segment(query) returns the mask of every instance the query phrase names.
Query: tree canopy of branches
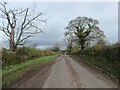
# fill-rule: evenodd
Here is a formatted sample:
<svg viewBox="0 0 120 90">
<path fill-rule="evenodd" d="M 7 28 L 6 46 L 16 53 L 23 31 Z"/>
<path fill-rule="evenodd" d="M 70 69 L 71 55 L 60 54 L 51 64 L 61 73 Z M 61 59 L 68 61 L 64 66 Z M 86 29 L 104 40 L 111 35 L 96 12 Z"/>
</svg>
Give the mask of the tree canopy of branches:
<svg viewBox="0 0 120 90">
<path fill-rule="evenodd" d="M 43 14 L 39 12 L 33 12 L 29 11 L 32 9 L 28 8 L 23 8 L 25 9 L 19 8 L 21 9 L 15 8 L 7 8 L 7 4 L 6 2 L 4 3 L 0 3 L 0 8 L 2 19 L 0 23 L 1 23 L 0 26 L 0 30 L 3 31 L 8 38 L 9 40 L 9 46 L 11 51 L 15 51 L 18 46 L 21 45 L 25 44 L 28 40 L 28 38 L 29 38 L 35 35 L 43 32 L 41 28 L 39 27 L 38 23 L 43 22 L 45 22 L 45 20 L 41 20 L 40 17 Z"/>
<path fill-rule="evenodd" d="M 69 22 L 65 29 L 68 31 L 66 31 L 67 35 L 68 35 L 72 33 L 76 36 L 77 36 L 76 42 L 77 41 L 79 43 L 81 50 L 84 50 L 85 48 L 85 44 L 91 41 L 95 41 L 99 39 L 102 40 L 106 39 L 105 38 L 104 32 L 97 26 L 99 22 L 98 21 L 98 20 L 92 18 L 82 17 L 77 17 L 76 19 L 69 21 Z"/>
<path fill-rule="evenodd" d="M 68 32 L 70 33 L 65 32 L 65 36 L 64 37 L 63 42 L 65 45 L 67 49 L 67 52 L 71 52 L 72 50 L 73 43 L 74 43 L 77 38 L 74 34 L 73 36 L 73 33 Z"/>
</svg>

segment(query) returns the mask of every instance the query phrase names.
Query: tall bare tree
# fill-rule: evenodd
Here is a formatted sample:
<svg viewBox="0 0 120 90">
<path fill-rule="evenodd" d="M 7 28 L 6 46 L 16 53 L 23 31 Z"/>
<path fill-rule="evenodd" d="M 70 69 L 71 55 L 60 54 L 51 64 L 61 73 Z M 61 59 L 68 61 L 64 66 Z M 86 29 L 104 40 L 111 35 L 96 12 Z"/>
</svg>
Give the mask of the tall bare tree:
<svg viewBox="0 0 120 90">
<path fill-rule="evenodd" d="M 68 23 L 68 27 L 67 25 L 66 28 L 68 31 L 66 32 L 70 32 L 73 33 L 78 37 L 78 41 L 80 45 L 82 50 L 86 49 L 85 48 L 85 44 L 90 41 L 94 41 L 101 38 L 102 39 L 106 38 L 105 37 L 104 32 L 101 30 L 100 29 L 97 25 L 99 23 L 98 20 L 92 18 L 82 17 L 76 17 L 78 18 L 72 20 Z"/>
<path fill-rule="evenodd" d="M 39 12 L 31 12 L 29 8 L 20 9 L 16 8 L 7 8 L 7 4 L 6 2 L 4 3 L 0 3 L 0 8 L 2 19 L 0 22 L 1 23 L 0 28 L 0 30 L 4 32 L 9 39 L 9 46 L 11 51 L 15 51 L 18 45 L 22 45 L 25 44 L 28 39 L 28 38 L 32 37 L 32 36 L 43 32 L 41 28 L 39 27 L 38 23 L 43 22 L 45 22 L 45 20 L 41 20 L 40 17 L 43 14 Z"/>
</svg>

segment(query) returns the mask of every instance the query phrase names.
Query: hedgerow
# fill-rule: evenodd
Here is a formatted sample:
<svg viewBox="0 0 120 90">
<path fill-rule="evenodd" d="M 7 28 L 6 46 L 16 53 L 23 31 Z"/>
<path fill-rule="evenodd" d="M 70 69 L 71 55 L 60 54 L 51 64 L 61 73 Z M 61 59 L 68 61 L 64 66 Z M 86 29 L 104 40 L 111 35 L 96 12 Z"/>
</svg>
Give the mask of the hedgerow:
<svg viewBox="0 0 120 90">
<path fill-rule="evenodd" d="M 50 50 L 41 50 L 29 47 L 20 47 L 18 48 L 17 48 L 15 52 L 12 52 L 5 49 L 2 50 L 2 64 L 3 68 L 10 65 L 18 64 L 26 62 L 28 60 L 33 59 L 37 57 L 47 56 L 55 54 L 56 53 Z"/>
</svg>

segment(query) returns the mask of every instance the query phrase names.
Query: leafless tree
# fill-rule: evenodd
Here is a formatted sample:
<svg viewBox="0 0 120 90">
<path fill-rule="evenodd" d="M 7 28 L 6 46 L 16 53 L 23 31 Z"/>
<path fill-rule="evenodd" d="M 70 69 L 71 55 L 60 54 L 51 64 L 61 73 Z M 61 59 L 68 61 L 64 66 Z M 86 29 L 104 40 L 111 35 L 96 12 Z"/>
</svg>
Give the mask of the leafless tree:
<svg viewBox="0 0 120 90">
<path fill-rule="evenodd" d="M 0 30 L 4 32 L 5 34 L 9 39 L 9 46 L 11 51 L 15 51 L 16 49 L 19 45 L 23 45 L 27 42 L 28 38 L 32 37 L 32 36 L 43 32 L 41 28 L 40 29 L 38 23 L 42 22 L 46 22 L 46 20 L 42 20 L 41 21 L 40 16 L 43 14 L 39 12 L 32 12 L 31 13 L 30 8 L 26 8 L 22 9 L 21 7 L 21 9 L 15 8 L 7 8 L 7 4 L 6 2 L 4 3 L 0 3 L 0 8 L 2 20 L 0 21 L 1 25 L 0 26 Z"/>
</svg>

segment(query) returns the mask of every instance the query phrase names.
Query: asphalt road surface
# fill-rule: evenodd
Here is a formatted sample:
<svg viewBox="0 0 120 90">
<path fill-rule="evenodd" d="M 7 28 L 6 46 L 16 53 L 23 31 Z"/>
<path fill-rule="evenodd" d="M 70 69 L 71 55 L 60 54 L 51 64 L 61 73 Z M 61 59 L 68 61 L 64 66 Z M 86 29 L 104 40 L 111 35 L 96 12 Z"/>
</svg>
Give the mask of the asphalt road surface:
<svg viewBox="0 0 120 90">
<path fill-rule="evenodd" d="M 52 73 L 51 71 L 50 75 L 46 81 L 44 85 L 44 88 L 114 88 L 118 86 L 116 85 L 111 81 L 106 78 L 100 74 L 93 71 L 89 70 L 78 63 L 71 58 L 67 56 L 64 56 L 59 62 L 55 63 L 52 69 Z"/>
<path fill-rule="evenodd" d="M 22 82 L 22 83 L 13 85 L 12 87 L 23 88 L 42 88 L 40 87 L 45 88 L 116 88 L 117 86 L 114 82 L 107 78 L 103 75 L 100 73 L 88 68 L 89 67 L 87 67 L 83 65 L 78 63 L 74 60 L 68 56 L 63 56 L 59 57 L 51 66 L 50 64 L 50 67 L 45 68 L 44 73 L 43 70 L 41 74 L 41 70 L 34 75 L 29 78 L 26 78 L 28 79 Z M 45 78 L 44 80 L 42 79 Z"/>
</svg>

